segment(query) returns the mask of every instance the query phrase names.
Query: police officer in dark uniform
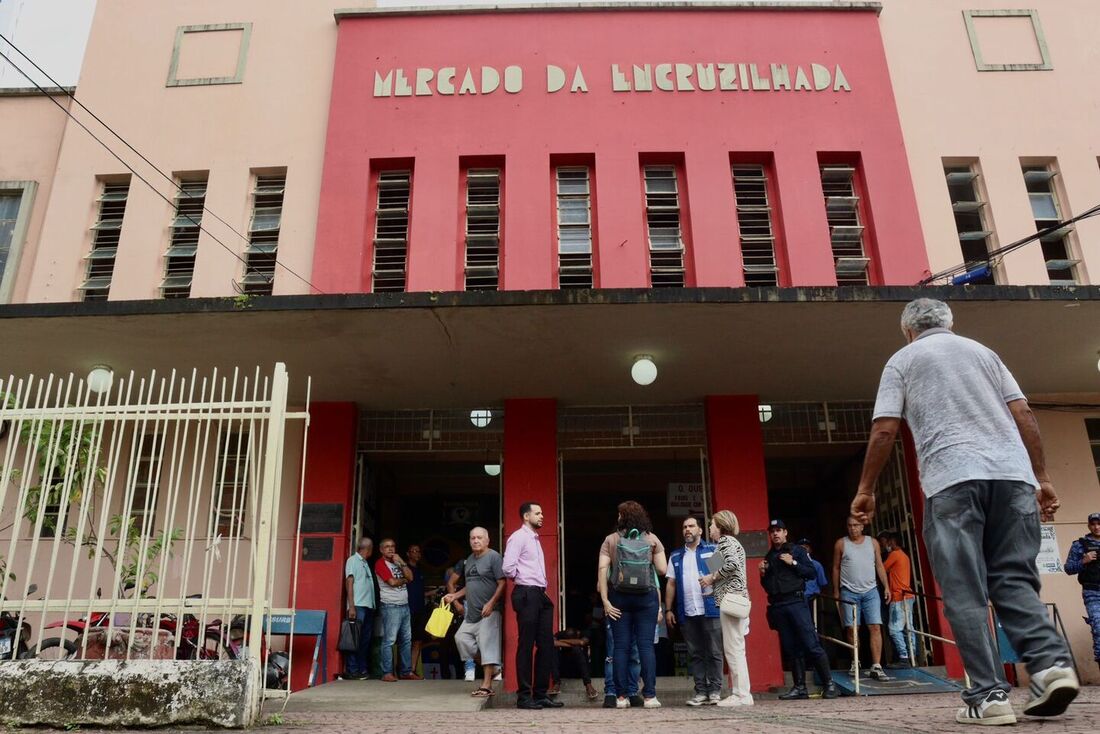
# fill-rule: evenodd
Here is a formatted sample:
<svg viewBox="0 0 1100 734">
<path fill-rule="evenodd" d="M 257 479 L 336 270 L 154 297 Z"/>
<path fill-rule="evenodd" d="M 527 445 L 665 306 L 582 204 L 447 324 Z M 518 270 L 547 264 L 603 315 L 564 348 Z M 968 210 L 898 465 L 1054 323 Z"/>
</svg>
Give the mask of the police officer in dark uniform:
<svg viewBox="0 0 1100 734">
<path fill-rule="evenodd" d="M 779 698 L 785 700 L 805 699 L 809 697 L 805 682 L 806 662 L 810 664 L 825 683 L 822 693 L 823 698 L 836 698 L 840 694 L 830 675 L 828 659 L 821 645 L 805 600 L 804 589 L 806 581 L 817 577 L 814 567 L 805 549 L 787 542 L 787 528 L 782 520 L 773 519 L 769 524 L 768 530 L 771 547 L 760 567 L 763 587 L 768 596 L 767 619 L 770 627 L 779 633 L 782 650 L 789 654 L 792 669 L 793 687 Z"/>
</svg>

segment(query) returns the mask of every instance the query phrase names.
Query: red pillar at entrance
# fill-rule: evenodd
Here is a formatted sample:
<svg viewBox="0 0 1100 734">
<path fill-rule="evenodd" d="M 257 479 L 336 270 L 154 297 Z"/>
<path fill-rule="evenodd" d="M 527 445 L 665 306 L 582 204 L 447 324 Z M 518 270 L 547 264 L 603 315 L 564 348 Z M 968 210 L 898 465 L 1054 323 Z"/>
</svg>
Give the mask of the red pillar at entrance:
<svg viewBox="0 0 1100 734">
<path fill-rule="evenodd" d="M 738 516 L 743 541 L 748 533 L 765 533 L 769 518 L 763 437 L 759 421 L 758 400 L 754 395 L 707 396 L 705 401 L 708 451 L 714 510 L 730 509 Z M 765 618 L 766 596 L 760 584 L 759 567 L 760 557 L 747 558 L 747 572 L 750 597 L 753 603 L 750 619 L 750 633 L 746 640 L 748 664 L 753 691 L 784 683 L 778 636 L 769 629 Z"/>
<path fill-rule="evenodd" d="M 342 669 L 342 660 L 336 649 L 344 606 L 343 591 L 343 569 L 350 543 L 357 423 L 357 409 L 355 403 L 315 403 L 310 406 L 310 421 L 305 473 L 304 503 L 338 503 L 344 506 L 343 528 L 339 534 L 309 534 L 309 538 L 332 538 L 332 556 L 330 560 L 301 560 L 297 580 L 297 608 L 327 611 L 327 660 L 329 679 Z M 313 638 L 303 638 L 297 640 L 294 646 L 294 664 L 291 681 L 293 691 L 307 686 L 315 642 Z M 328 682 L 318 679 L 317 684 Z"/>
<path fill-rule="evenodd" d="M 546 562 L 548 594 L 558 608 L 559 567 L 557 448 L 557 427 L 556 404 L 553 399 L 515 399 L 505 401 L 505 413 L 503 471 L 504 481 L 502 506 L 505 534 L 500 543 L 501 553 L 508 536 L 521 525 L 519 509 L 523 502 L 540 503 L 544 513 L 544 525 L 540 532 L 541 542 Z M 514 661 L 518 634 L 514 613 L 510 604 L 511 582 L 505 592 L 509 602 L 505 607 L 503 659 L 506 689 L 513 692 L 518 688 Z"/>
</svg>

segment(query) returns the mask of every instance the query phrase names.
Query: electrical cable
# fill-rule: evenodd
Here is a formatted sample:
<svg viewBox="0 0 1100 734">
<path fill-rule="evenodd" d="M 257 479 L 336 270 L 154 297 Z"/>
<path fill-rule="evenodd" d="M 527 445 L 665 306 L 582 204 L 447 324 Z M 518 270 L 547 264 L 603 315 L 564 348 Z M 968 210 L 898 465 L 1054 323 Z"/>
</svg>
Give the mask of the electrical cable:
<svg viewBox="0 0 1100 734">
<path fill-rule="evenodd" d="M 997 249 L 988 252 L 985 258 L 958 265 L 928 276 L 917 283 L 922 286 L 962 273 L 966 273 L 976 270 L 978 266 L 991 264 L 1005 255 L 1030 243 L 1077 222 L 1100 214 L 1100 205 L 1096 205 L 1079 215 L 1056 223 L 1035 233 Z"/>
<path fill-rule="evenodd" d="M 109 147 L 106 143 L 77 118 L 8 56 L 0 51 L 0 57 L 6 61 L 41 93 L 60 109 L 136 177 L 169 205 L 176 206 L 174 202 L 164 195 L 147 179 Z M 189 199 L 194 196 L 184 191 L 181 185 L 153 163 L 85 105 L 68 90 L 63 87 L 4 35 L 0 33 L 0 39 L 10 46 L 71 99 L 162 177 L 174 186 L 179 192 L 187 194 Z M 247 272 L 252 271 L 270 283 L 274 279 L 252 265 L 188 214 L 181 214 L 190 222 L 207 235 L 244 265 Z M 323 294 L 324 292 L 307 279 L 276 259 L 275 264 L 301 281 L 317 292 Z M 203 209 L 245 242 L 251 244 L 249 239 L 204 205 Z"/>
</svg>

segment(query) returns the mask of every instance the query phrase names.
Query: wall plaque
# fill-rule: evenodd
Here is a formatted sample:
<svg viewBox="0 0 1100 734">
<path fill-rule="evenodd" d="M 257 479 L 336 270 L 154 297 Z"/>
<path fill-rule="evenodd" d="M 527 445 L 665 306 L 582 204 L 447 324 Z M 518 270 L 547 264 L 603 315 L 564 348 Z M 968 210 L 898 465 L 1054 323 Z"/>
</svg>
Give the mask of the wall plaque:
<svg viewBox="0 0 1100 734">
<path fill-rule="evenodd" d="M 333 554 L 333 538 L 329 537 L 312 537 L 303 539 L 301 560 L 306 562 L 327 561 L 332 560 Z"/>
<path fill-rule="evenodd" d="M 305 503 L 302 508 L 301 533 L 330 533 L 337 534 L 343 532 L 343 521 L 344 505 L 340 503 Z"/>
</svg>

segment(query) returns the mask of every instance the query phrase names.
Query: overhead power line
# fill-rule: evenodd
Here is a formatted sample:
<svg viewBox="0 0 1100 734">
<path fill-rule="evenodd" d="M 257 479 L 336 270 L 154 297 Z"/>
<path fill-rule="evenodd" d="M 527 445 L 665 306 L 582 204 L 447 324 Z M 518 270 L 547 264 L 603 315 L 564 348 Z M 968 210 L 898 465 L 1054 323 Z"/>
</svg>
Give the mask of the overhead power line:
<svg viewBox="0 0 1100 734">
<path fill-rule="evenodd" d="M 183 189 L 179 182 L 162 170 L 76 97 L 71 91 L 63 87 L 7 37 L 0 33 L 0 38 L 83 110 L 175 188 L 190 199 L 193 195 Z M 170 205 L 175 206 L 174 202 L 166 196 L 81 121 L 55 99 L 53 95 L 45 89 L 7 55 L 0 51 L 0 56 L 35 87 L 37 91 L 47 98 L 88 134 L 113 157 L 159 197 Z M 271 278 L 247 261 L 190 215 L 182 214 L 185 218 L 244 265 L 246 274 L 250 271 L 271 282 Z M 306 278 L 276 259 L 275 266 L 284 270 L 319 293 L 325 293 Z M 250 240 L 204 204 L 203 210 L 247 243 L 251 244 Z"/>
<path fill-rule="evenodd" d="M 918 285 L 926 285 L 943 279 L 977 272 L 989 268 L 993 261 L 1032 242 L 1040 239 L 1065 227 L 1070 226 L 1077 222 L 1100 214 L 1100 205 L 1096 205 L 1077 216 L 1057 222 L 1050 226 L 1000 248 L 988 252 L 984 258 L 964 263 L 928 276 L 920 281 Z"/>
</svg>

